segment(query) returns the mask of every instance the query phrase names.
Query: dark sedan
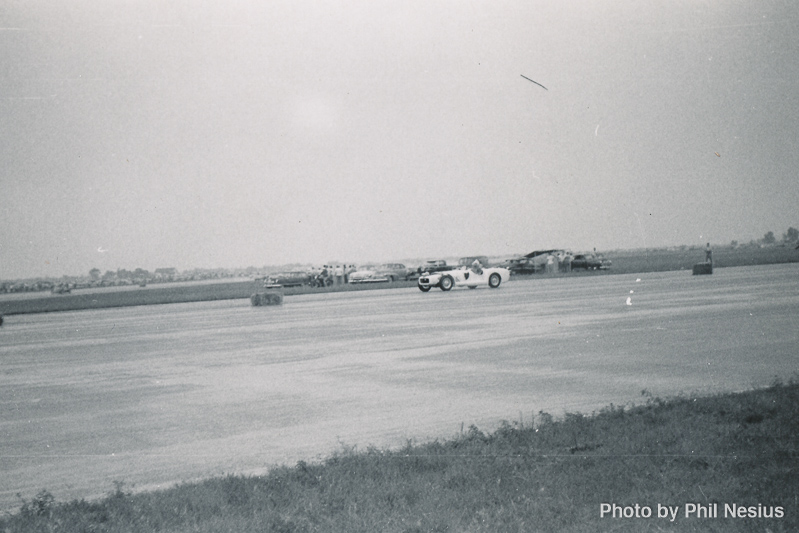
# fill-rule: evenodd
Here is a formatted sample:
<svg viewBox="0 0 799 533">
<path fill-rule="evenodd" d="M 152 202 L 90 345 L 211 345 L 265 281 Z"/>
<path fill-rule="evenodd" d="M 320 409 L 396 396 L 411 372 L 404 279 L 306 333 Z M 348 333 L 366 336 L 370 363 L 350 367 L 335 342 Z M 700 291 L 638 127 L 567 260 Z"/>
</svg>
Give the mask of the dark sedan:
<svg viewBox="0 0 799 533">
<path fill-rule="evenodd" d="M 600 270 L 608 269 L 612 264 L 612 262 L 598 254 L 579 254 L 574 256 L 571 262 L 571 269 Z"/>
<path fill-rule="evenodd" d="M 523 257 L 519 258 L 510 259 L 501 263 L 499 266 L 505 267 L 513 274 L 522 274 L 524 275 L 537 273 L 543 271 L 544 265 L 530 258 Z"/>
<path fill-rule="evenodd" d="M 312 277 L 308 272 L 300 271 L 292 271 L 288 272 L 281 272 L 269 275 L 264 283 L 268 287 L 297 287 L 310 284 Z"/>
</svg>

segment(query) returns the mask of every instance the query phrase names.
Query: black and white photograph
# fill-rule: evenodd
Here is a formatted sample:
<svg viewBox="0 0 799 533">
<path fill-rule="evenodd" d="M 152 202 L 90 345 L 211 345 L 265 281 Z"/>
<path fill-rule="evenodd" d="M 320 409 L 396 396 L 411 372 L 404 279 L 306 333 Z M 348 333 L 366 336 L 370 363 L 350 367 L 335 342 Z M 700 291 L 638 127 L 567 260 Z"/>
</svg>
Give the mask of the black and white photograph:
<svg viewBox="0 0 799 533">
<path fill-rule="evenodd" d="M 0 532 L 279 532 L 283 533 L 788 532 L 799 531 L 799 5 L 786 0 L 363 1 L 359 0 L 5 0 L 0 12 Z"/>
</svg>

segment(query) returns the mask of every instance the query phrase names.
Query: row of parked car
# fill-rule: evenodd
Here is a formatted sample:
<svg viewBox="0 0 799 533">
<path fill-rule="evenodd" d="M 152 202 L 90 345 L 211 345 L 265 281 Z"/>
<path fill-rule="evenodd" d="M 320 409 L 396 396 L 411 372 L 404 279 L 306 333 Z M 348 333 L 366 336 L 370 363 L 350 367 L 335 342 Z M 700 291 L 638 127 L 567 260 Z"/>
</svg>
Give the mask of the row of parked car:
<svg viewBox="0 0 799 533">
<path fill-rule="evenodd" d="M 558 271 L 589 270 L 602 270 L 609 269 L 612 265 L 612 261 L 597 253 L 571 255 L 567 250 L 541 250 L 532 252 L 521 257 L 510 259 L 499 264 L 514 273 L 519 274 L 532 274 L 546 272 L 548 268 Z"/>
<path fill-rule="evenodd" d="M 321 287 L 330 286 L 336 283 L 359 284 L 418 280 L 424 274 L 431 274 L 470 266 L 477 260 L 485 268 L 492 265 L 487 256 L 468 256 L 459 259 L 457 264 L 448 264 L 446 260 L 429 260 L 415 268 L 399 263 L 368 264 L 355 268 L 344 267 L 339 275 L 332 269 L 280 272 L 269 275 L 264 281 L 267 287 L 295 287 L 304 286 Z M 610 268 L 612 262 L 598 254 L 580 254 L 572 256 L 569 252 L 562 250 L 543 250 L 532 252 L 523 256 L 503 261 L 493 266 L 506 268 L 513 274 L 532 274 L 544 272 L 553 265 L 556 270 L 601 270 Z"/>
</svg>

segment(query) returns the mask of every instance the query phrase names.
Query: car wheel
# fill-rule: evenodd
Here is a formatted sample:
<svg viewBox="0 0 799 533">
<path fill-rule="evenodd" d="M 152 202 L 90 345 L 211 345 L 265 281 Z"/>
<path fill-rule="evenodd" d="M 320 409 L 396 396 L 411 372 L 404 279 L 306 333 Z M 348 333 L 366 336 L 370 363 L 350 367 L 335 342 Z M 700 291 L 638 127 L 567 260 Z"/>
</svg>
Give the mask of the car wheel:
<svg viewBox="0 0 799 533">
<path fill-rule="evenodd" d="M 419 290 L 423 292 L 427 292 L 430 291 L 431 287 L 430 286 L 426 286 L 418 285 Z"/>
<path fill-rule="evenodd" d="M 447 291 L 451 290 L 454 284 L 454 281 L 452 277 L 448 275 L 444 275 L 441 279 L 439 284 L 442 291 Z"/>
<path fill-rule="evenodd" d="M 501 282 L 501 277 L 498 273 L 494 273 L 490 275 L 488 283 L 490 288 L 496 288 L 500 286 Z"/>
</svg>

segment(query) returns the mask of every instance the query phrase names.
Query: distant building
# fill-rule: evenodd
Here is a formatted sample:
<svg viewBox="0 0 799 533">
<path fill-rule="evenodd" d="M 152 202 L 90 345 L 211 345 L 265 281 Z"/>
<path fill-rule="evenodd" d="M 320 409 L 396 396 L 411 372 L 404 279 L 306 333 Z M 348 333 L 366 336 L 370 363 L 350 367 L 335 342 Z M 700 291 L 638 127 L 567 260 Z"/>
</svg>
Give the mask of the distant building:
<svg viewBox="0 0 799 533">
<path fill-rule="evenodd" d="M 177 268 L 157 268 L 154 272 L 155 277 L 159 279 L 166 280 L 173 280 L 177 273 Z"/>
</svg>

